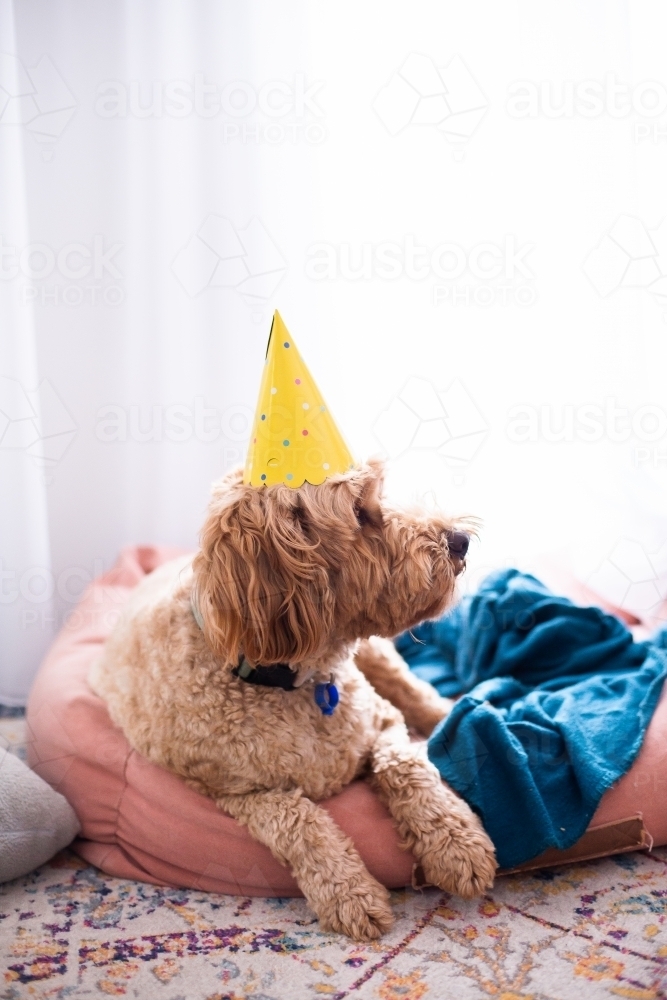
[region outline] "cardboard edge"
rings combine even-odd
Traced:
[[[497,875],[505,875],[596,859],[636,850],[651,849],[653,841],[644,824],[642,812],[621,819],[589,827],[580,839],[568,849],[562,850],[550,848],[538,856],[515,867],[499,870]]]

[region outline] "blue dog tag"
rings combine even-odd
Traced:
[[[332,715],[339,701],[339,694],[336,687],[332,682],[322,683],[316,685],[314,691],[314,696],[316,703],[324,715],[328,716]]]

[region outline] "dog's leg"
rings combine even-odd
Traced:
[[[252,835],[267,846],[279,861],[290,868],[307,901],[318,917],[322,928],[346,934],[356,940],[370,940],[378,938],[391,927],[393,920],[388,891],[370,875],[349,838],[344,835],[328,814],[296,789],[289,792],[274,790],[216,798],[216,804],[225,812],[247,826]]]
[[[405,726],[394,724],[379,734],[372,755],[370,780],[394,818],[404,848],[411,850],[420,863],[428,882],[465,898],[479,895],[492,886],[496,867],[494,849],[477,816],[441,779],[437,769],[427,760],[425,744],[411,743]]]
[[[390,640],[376,637],[361,641],[355,655],[356,665],[377,692],[401,711],[408,726],[415,729],[424,736],[429,736],[435,727],[451,710],[453,702],[440,696],[433,687],[413,674]]]

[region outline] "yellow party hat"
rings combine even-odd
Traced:
[[[331,475],[347,471],[355,465],[354,460],[317,387],[279,313],[275,311],[270,332],[259,396],[244,472],[244,483],[256,486],[284,484],[295,489],[306,482],[317,486]]]

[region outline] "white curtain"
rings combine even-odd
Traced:
[[[389,489],[398,497],[419,497],[485,520],[470,578],[493,564],[529,562],[538,552],[560,548],[571,566],[628,605],[659,599],[665,578],[667,266],[667,65],[664,58],[665,12],[661,4],[623,0],[532,4],[429,2],[231,2],[227,0],[97,0],[91,4],[0,0],[0,559],[0,703],[22,704],[41,656],[87,580],[110,566],[123,543],[195,544],[211,481],[243,457],[273,308],[279,308],[357,455],[384,452],[390,460]]]
[[[0,354],[0,443],[2,447],[0,485],[0,662],[2,674],[0,698],[10,704],[19,704],[54,623],[51,559],[49,540],[47,499],[39,454],[35,447],[42,437],[42,409],[38,389],[39,378],[34,311],[30,305],[23,307],[4,280],[0,286],[1,301]],[[3,233],[12,233],[23,246],[29,244],[28,195],[21,137],[17,129],[4,130],[0,144],[0,215]],[[16,49],[16,28],[10,7],[2,9],[2,45],[12,52]],[[2,87],[19,90],[21,69],[17,62],[2,57]],[[33,451],[34,463],[25,462],[27,450]]]

